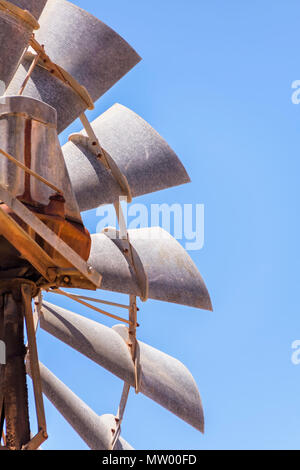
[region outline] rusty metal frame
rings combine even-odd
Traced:
[[[84,296],[80,294],[72,294],[73,297],[78,298],[81,300],[88,300],[86,301],[93,302],[108,305],[121,308],[128,310],[131,308],[130,305],[127,305],[109,301],[96,298],[95,298]]]
[[[29,46],[35,51],[36,55],[33,55],[33,61],[21,87],[18,94],[22,95],[31,76],[36,66],[38,65],[46,69],[49,73],[57,78],[72,89],[81,99],[86,105],[87,109],[91,110],[94,109],[94,104],[92,99],[86,88],[78,83],[77,80],[68,73],[61,67],[54,63],[48,55],[46,54],[44,46],[40,44],[35,38],[33,34],[29,42]]]
[[[5,419],[4,416],[4,396],[3,389],[0,389],[0,447],[1,445],[1,438],[3,441],[4,446],[6,446],[6,440],[3,428]],[[0,313],[0,339],[3,339],[5,335],[5,326],[4,317],[5,316]],[[0,364],[0,383],[1,383],[5,382],[3,380],[5,372],[5,366],[4,364]]]
[[[83,112],[79,117],[82,123],[87,134],[87,137],[80,133],[71,134],[69,137],[69,141],[75,144],[79,144],[84,146],[90,150],[93,155],[102,163],[106,170],[111,172],[112,175],[119,185],[122,191],[127,198],[128,202],[132,202],[132,192],[130,186],[126,177],[121,171],[118,166],[110,155],[105,151],[95,133],[89,121]]]
[[[69,263],[77,270],[78,276],[88,281],[93,289],[100,287],[102,276],[91,267],[61,239],[39,219],[23,204],[7,191],[4,187],[0,185],[0,200],[4,202],[17,216],[52,247]],[[56,270],[62,268],[61,275],[68,271],[68,266],[58,266],[30,236],[7,214],[2,210],[0,205],[0,221],[4,222],[1,227],[2,234],[11,242],[13,246],[25,256],[48,281],[53,282],[59,274],[59,270]]]
[[[28,354],[33,383],[37,419],[38,425],[38,432],[21,450],[37,450],[43,442],[48,438],[44,406],[42,388],[39,366],[35,329],[32,311],[31,300],[31,294],[32,292],[29,285],[23,284],[21,288],[24,306],[24,312],[28,341],[28,347],[29,349]]]
[[[0,0],[0,10],[6,12],[15,18],[22,21],[26,23],[33,29],[39,29],[39,24],[32,14],[28,11],[21,8],[16,5],[15,5],[8,1],[4,0]]]

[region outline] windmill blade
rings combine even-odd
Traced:
[[[78,7],[64,0],[48,0],[40,19],[40,29],[36,35],[37,41],[45,46],[45,51],[52,61],[61,68],[87,90],[93,102],[97,100],[141,60],[141,59],[128,43],[109,27],[90,14]],[[44,101],[54,107],[58,114],[58,132],[61,132],[88,108],[87,103],[70,87],[58,78],[49,73],[40,63],[35,68],[25,89],[24,94]],[[7,91],[7,94],[16,94],[24,81],[32,61],[32,56],[26,56],[19,68]]]
[[[16,71],[34,30],[39,28],[36,18],[30,13],[19,7],[19,2],[11,2],[4,0],[0,0],[0,42],[1,46],[0,57],[0,95],[4,94]],[[35,0],[35,6],[32,10],[32,13],[37,13],[45,6],[45,0]],[[24,1],[22,4],[28,3]]]
[[[119,104],[115,104],[92,123],[92,127],[102,147],[110,156],[127,179],[133,197],[139,196],[190,182],[189,177],[177,156],[160,135],[146,122],[139,116],[129,109]],[[118,183],[113,176],[96,157],[90,148],[75,135],[70,137],[70,141],[63,146],[63,152],[77,200],[81,211],[92,209],[101,205],[115,202],[123,193]],[[83,130],[80,135],[86,135]]]
[[[128,339],[128,329],[122,325],[118,325],[111,329],[96,322],[47,302],[43,302],[40,320],[41,328],[86,356],[132,386],[135,384],[135,369],[129,349],[126,343]],[[183,364],[174,358],[138,340],[138,355],[140,367],[140,391],[145,395],[197,429],[203,432],[204,428],[204,420],[201,400],[197,386],[191,374]]]
[[[88,446],[91,450],[109,450],[113,438],[112,429],[116,428],[115,416],[106,414],[100,417],[91,409],[62,382],[42,364],[40,362],[40,370],[43,392],[49,400],[78,434]],[[131,450],[133,449],[121,436],[116,443],[115,450]],[[30,370],[28,372],[30,376]]]
[[[29,12],[38,20],[47,2],[47,0],[10,0],[10,2],[19,7],[22,9],[26,10]]]
[[[129,237],[136,263],[142,266],[148,279],[148,298],[185,305],[208,310],[213,310],[209,294],[204,282],[197,268],[190,257],[181,245],[169,234],[159,227],[144,228],[128,230]],[[141,296],[141,292],[138,281],[123,252],[122,241],[113,234],[113,230],[105,229],[110,236],[104,233],[92,235],[92,244],[89,262],[95,269],[103,275],[101,289],[134,295]]]

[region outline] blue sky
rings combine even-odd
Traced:
[[[135,202],[152,203],[201,203],[205,205],[205,244],[202,250],[190,253],[207,283],[214,306],[214,313],[153,301],[141,306],[139,336],[141,340],[181,360],[192,372],[199,387],[205,411],[206,431],[204,436],[142,395],[131,394],[123,426],[123,435],[136,449],[300,449],[300,367],[291,363],[291,343],[300,337],[299,294],[299,220],[298,216],[299,182],[300,107],[291,103],[292,81],[300,79],[299,54],[299,2],[218,0],[129,0],[76,0],[76,4],[91,12],[121,34],[143,58],[142,62],[104,96],[89,115],[92,120],[116,102],[131,108],[153,125],[179,155],[192,179],[191,184],[139,198]],[[116,412],[122,386],[119,380],[40,330],[38,340],[41,360],[99,414]],[[46,400],[47,419],[50,437],[44,449],[82,449],[86,446]],[[53,295],[47,295],[48,300],[112,326],[114,322]],[[93,233],[99,220],[93,211],[83,215],[89,230]],[[77,122],[61,136],[64,144],[69,133],[79,130],[82,126]],[[119,300],[121,296],[101,292],[101,297]]]

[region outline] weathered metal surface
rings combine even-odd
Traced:
[[[129,109],[119,104],[115,104],[92,123],[92,127],[102,147],[109,155],[127,179],[133,197],[139,196],[190,182],[189,177],[179,159],[163,138],[146,122],[139,116]],[[74,142],[70,136],[71,140],[63,146],[63,152],[75,194],[81,211],[95,208],[102,204],[114,203],[124,193],[110,171],[106,170],[103,164],[96,158],[94,154],[86,145]],[[82,130],[81,135],[87,135]]]
[[[16,449],[20,450],[30,439],[29,417],[28,410],[28,398],[24,358],[26,353],[24,342],[23,309],[20,293],[16,283],[9,285],[0,282],[0,315],[4,321],[4,328],[2,340],[4,340],[6,345],[6,364],[4,367],[4,372],[0,379],[0,390],[3,394],[4,398],[4,411],[6,422],[6,446],[10,449]],[[2,402],[0,407],[2,411]]]
[[[101,283],[101,275],[93,269],[79,256],[74,251],[71,247],[62,240],[51,230],[43,223],[29,210],[21,203],[17,199],[12,197],[10,193],[0,186],[0,200],[4,201],[20,219],[38,235],[47,242],[48,245],[52,247],[55,251],[59,253],[60,257],[65,260],[65,266],[67,267],[72,266],[84,277],[92,283],[95,287],[99,287]]]
[[[37,450],[44,441],[48,438],[47,431],[43,397],[38,358],[36,339],[36,332],[33,318],[32,303],[32,299],[36,291],[36,287],[33,285],[23,284],[21,288],[23,304],[23,308],[26,325],[27,338],[28,342],[28,355],[33,385],[37,419],[37,431],[36,435],[30,437],[23,450]]]
[[[41,220],[79,255],[86,260],[89,255],[91,242],[89,233],[84,227],[66,167],[59,143],[56,128],[56,110],[44,103],[27,97],[17,96],[0,98],[0,187],[7,189],[11,198],[16,198],[26,205]],[[57,263],[61,258],[61,252],[45,242],[42,247]],[[24,229],[30,232],[30,222]]]
[[[10,0],[10,2],[19,7],[30,12],[36,19],[40,19],[39,18],[47,2],[47,0]]]
[[[134,387],[135,383],[135,374],[134,365],[126,340],[128,340],[128,329],[122,325],[118,325],[112,329],[101,324],[47,302],[43,302],[40,321],[41,328],[86,356]],[[138,361],[140,365],[139,380],[139,388],[141,392],[202,432],[204,428],[204,420],[201,400],[197,386],[191,374],[183,364],[174,358],[138,340],[137,351]]]
[[[149,298],[191,306],[208,310],[213,310],[209,294],[204,282],[197,268],[190,257],[181,245],[170,235],[164,230],[158,227],[150,227],[152,228],[134,229],[128,231],[135,258],[141,263],[148,278],[149,288]],[[134,273],[130,267],[121,249],[123,240],[110,239],[105,233],[92,235],[92,244],[89,262],[103,277],[101,289],[140,296],[139,286]]]
[[[114,415],[105,415],[99,416],[92,410],[61,381],[42,364],[40,362],[40,370],[42,382],[43,392],[55,407],[62,415],[88,446],[91,450],[109,450],[113,438],[113,434],[111,430],[116,428],[116,423]],[[132,450],[132,448],[124,439],[120,437],[117,442],[115,450]]]
[[[80,214],[60,147],[56,129],[56,111],[45,103],[24,96],[0,97],[0,147],[26,166],[40,175],[60,189],[65,199],[65,216],[71,220],[82,223]],[[0,160],[0,184],[6,187],[11,193],[34,206],[48,206],[51,196],[55,197],[56,193],[38,179],[24,174],[23,170],[1,155]]]
[[[19,16],[12,14],[7,9],[2,8],[0,3],[0,42],[1,46],[0,61],[0,96],[3,95],[12,79],[18,67],[20,61],[34,29],[34,25],[26,21]]]
[[[49,0],[39,20],[40,28],[35,38],[45,46],[46,53],[50,56],[51,60],[64,69],[86,88],[94,102],[99,98],[139,62],[140,58],[130,45],[115,32],[95,17],[76,6],[64,0]],[[37,65],[24,91],[24,95],[43,100],[55,108],[58,113],[58,129],[59,133],[75,120],[87,107],[81,98],[65,84],[40,66]],[[32,59],[25,57],[7,91],[9,95],[16,94],[24,81]]]

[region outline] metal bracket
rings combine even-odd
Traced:
[[[140,391],[141,371],[139,358],[138,345],[136,336],[137,314],[138,309],[136,303],[136,296],[130,296],[130,306],[129,313],[130,325],[128,331],[128,340],[127,345],[129,349],[134,363],[135,377],[135,391],[137,395]],[[130,385],[124,382],[124,385],[118,410],[116,418],[116,429],[112,430],[113,434],[113,437],[111,445],[111,450],[113,450],[119,437],[121,433],[121,425],[123,420],[126,407],[128,400],[130,389]]]
[[[72,89],[81,99],[86,104],[86,108],[90,110],[94,109],[94,104],[92,99],[86,88],[80,84],[79,84],[77,80],[61,67],[53,62],[50,57],[46,54],[44,46],[40,44],[34,37],[34,34],[31,39],[29,44],[36,53],[36,55],[28,52],[24,55],[27,57],[32,57],[33,61],[31,66],[20,89],[19,94],[20,96],[22,94],[35,67],[38,65],[42,67]]]
[[[140,292],[139,296],[142,302],[147,301],[149,293],[149,288],[148,277],[144,268],[141,260],[139,256],[136,251],[131,244],[129,238],[122,238],[119,231],[110,227],[106,227],[108,228],[103,229],[103,233],[115,243],[122,252],[132,270],[135,273]]]
[[[59,195],[63,196],[63,194],[61,190],[54,185],[52,184],[40,175],[34,171],[24,165],[19,161],[1,148],[0,149],[0,154],[1,154],[9,160],[13,162],[14,164],[20,168],[26,173],[32,176],[40,181],[51,189]]]
[[[131,325],[131,321],[130,319],[128,320],[118,316],[110,313],[104,310],[98,308],[83,300],[82,301],[82,296],[74,294],[75,295],[66,292],[59,289],[49,290],[47,288],[47,292],[65,296],[101,314],[105,315],[109,317],[128,324],[129,325]],[[91,302],[97,302],[97,299],[88,298],[84,297],[84,298],[89,300]],[[135,328],[140,325],[139,324],[135,324],[134,326]]]
[[[129,203],[132,201],[132,193],[128,181],[126,177],[121,171],[118,166],[110,155],[104,149],[101,145],[92,127],[85,114],[86,113],[81,113],[80,119],[82,123],[87,134],[87,136],[80,134],[76,133],[69,136],[69,141],[76,145],[81,145],[88,149],[91,153],[95,155],[99,162],[101,162],[107,171],[110,171],[112,175],[119,185],[124,196],[126,196]]]
[[[90,266],[61,239],[41,221],[23,204],[7,191],[4,187],[0,185],[0,200],[4,202],[18,217],[36,233],[41,237],[65,259],[67,264],[71,264],[78,271],[78,276],[89,281],[93,287],[99,288],[102,280],[102,276]],[[56,268],[68,268],[68,266],[58,266],[30,236],[7,214],[2,210],[0,205],[0,230],[4,236],[48,281],[53,282],[57,276]],[[54,268],[54,271],[50,271]]]
[[[31,29],[35,29],[36,30],[40,28],[39,24],[32,14],[28,11],[21,8],[15,5],[8,1],[4,0],[0,0],[0,10],[4,11],[8,13],[12,16],[26,23],[30,26]]]

